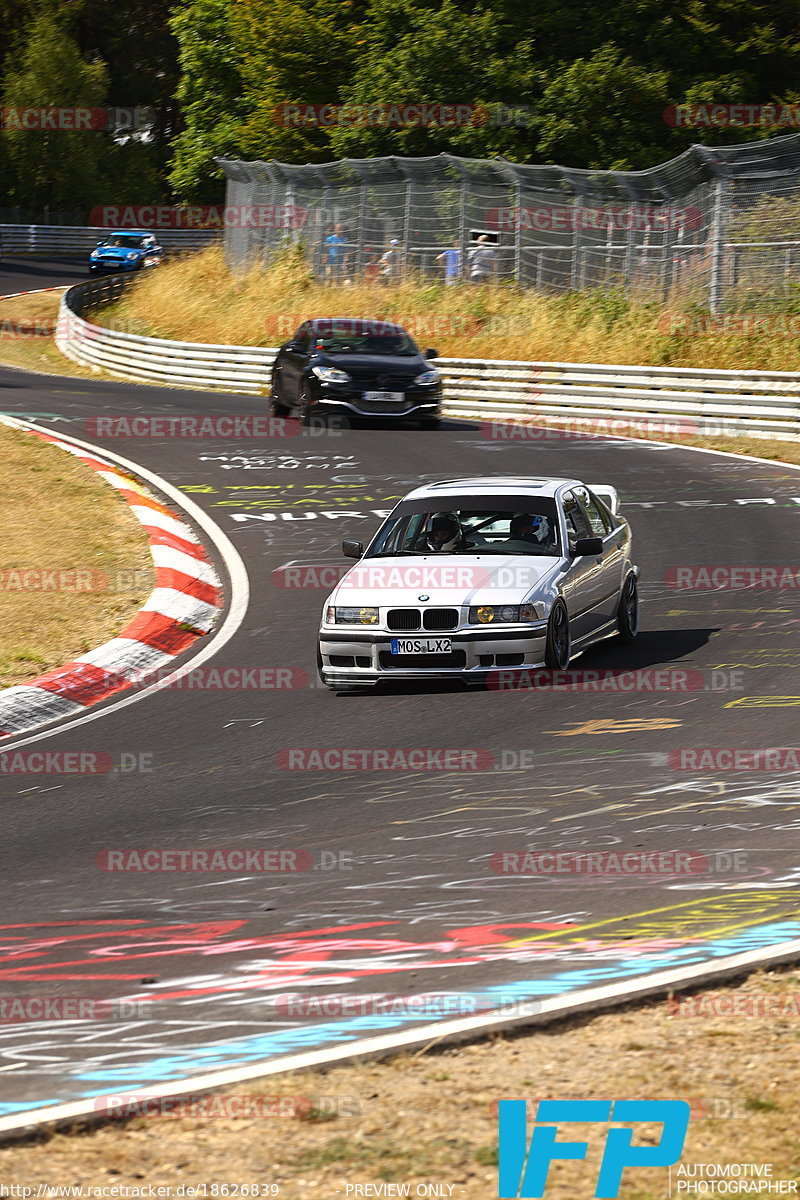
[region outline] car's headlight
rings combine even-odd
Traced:
[[[469,624],[514,623],[527,622],[541,619],[543,615],[543,609],[541,605],[533,604],[525,604],[521,605],[504,605],[498,606],[482,605],[469,608]]]
[[[375,607],[342,607],[328,606],[326,612],[326,624],[376,624],[379,619],[379,610]]]
[[[438,371],[434,370],[429,370],[423,372],[416,377],[413,382],[417,385],[429,386],[438,383],[441,377]]]
[[[316,366],[312,368],[312,373],[319,379],[324,382],[333,383],[346,383],[350,382],[350,376],[344,371],[340,369],[331,367],[322,367]]]
[[[132,251],[128,253],[126,257],[129,261],[134,260],[137,258],[137,252],[133,251]]]

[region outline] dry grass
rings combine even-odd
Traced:
[[[87,367],[79,366],[61,354],[48,330],[55,325],[61,292],[40,292],[8,299],[0,299],[0,364],[39,372],[91,378],[98,374]]]
[[[601,289],[562,296],[549,296],[504,285],[477,288],[468,284],[449,288],[438,282],[411,281],[388,288],[376,283],[333,286],[315,282],[303,258],[290,252],[267,267],[255,266],[242,275],[229,272],[220,247],[211,247],[197,254],[170,262],[140,279],[135,290],[101,318],[131,331],[188,341],[270,346],[279,344],[308,316],[371,316],[401,320],[423,346],[435,346],[443,355],[524,360],[690,366],[717,368],[800,370],[800,343],[795,335],[699,335],[666,331],[669,324],[663,307],[643,301],[629,302],[620,291]]]
[[[88,651],[114,635],[136,613],[155,583],[147,536],[124,500],[94,472],[65,452],[23,432],[0,426],[0,500],[5,521],[0,553],[0,688],[21,683]]]
[[[359,1064],[242,1085],[233,1094],[329,1098],[326,1107],[343,1113],[330,1119],[141,1119],[0,1150],[0,1173],[7,1184],[162,1185],[229,1183],[279,1183],[281,1200],[332,1200],[350,1184],[411,1183],[411,1196],[422,1181],[453,1185],[453,1200],[483,1200],[496,1195],[496,1101],[502,1098],[682,1098],[692,1102],[693,1112],[682,1163],[772,1163],[774,1179],[800,1180],[800,1018],[684,1018],[663,1002],[556,1024],[537,1032],[503,1037],[436,1053],[404,1055],[387,1062]],[[577,1126],[570,1133],[591,1143],[587,1163],[555,1164],[547,1188],[547,1200],[572,1200],[593,1195],[600,1148],[597,1128]],[[667,1169],[626,1170],[619,1200],[660,1200],[667,1195]],[[761,973],[728,992],[798,993],[800,970]]]

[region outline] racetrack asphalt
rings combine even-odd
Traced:
[[[240,631],[205,665],[246,684],[255,669],[285,668],[301,686],[273,689],[216,686],[169,688],[126,705],[108,701],[99,719],[2,741],[0,748],[108,753],[119,768],[104,775],[1,774],[4,974],[0,997],[127,1000],[90,1020],[16,1020],[0,1025],[4,1112],[171,1080],[420,1024],[407,1008],[307,1007],[301,997],[453,993],[480,1007],[488,996],[544,996],[798,937],[798,776],[787,770],[678,769],[674,753],[693,747],[790,747],[796,742],[800,684],[797,589],[675,589],[669,571],[683,565],[797,567],[800,473],[785,467],[653,444],[590,438],[497,442],[475,423],[448,421],[439,433],[375,427],[271,438],[97,437],[91,422],[102,416],[265,416],[265,398],[36,375],[0,367],[0,410],[124,456],[182,490],[229,536],[247,568],[252,598]],[[641,690],[465,690],[460,684],[399,685],[345,697],[315,685],[316,630],[327,588],[280,586],[287,562],[342,566],[341,539],[366,539],[398,497],[425,480],[503,474],[570,476],[617,487],[634,532],[634,557],[641,567],[642,633],[631,648],[609,640],[573,661],[572,671],[637,671]],[[291,849],[311,851],[316,869],[293,872],[109,872],[96,864],[109,849]],[[291,747],[359,748],[448,747],[491,752],[491,769],[456,771],[284,771],[278,756]],[[710,857],[695,873],[509,875],[495,871],[496,853],[529,851],[569,853],[687,851]],[[60,263],[22,263],[0,279],[0,293],[73,281]],[[662,676],[674,689],[653,692],[654,670],[693,673]]]

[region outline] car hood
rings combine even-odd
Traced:
[[[356,377],[379,374],[388,374],[394,376],[407,376],[413,378],[429,367],[422,355],[407,356],[393,355],[339,354],[315,354],[312,365],[337,367]]]
[[[428,598],[421,603],[432,606],[448,606],[520,603],[548,586],[563,569],[564,561],[560,556],[484,555],[470,553],[459,555],[428,555],[362,559],[342,578],[330,598],[331,602],[341,606],[418,607],[421,594]]]

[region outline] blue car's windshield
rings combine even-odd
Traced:
[[[114,235],[103,239],[100,243],[100,247],[113,247],[129,249],[139,249],[145,247],[145,238],[129,235]]]

